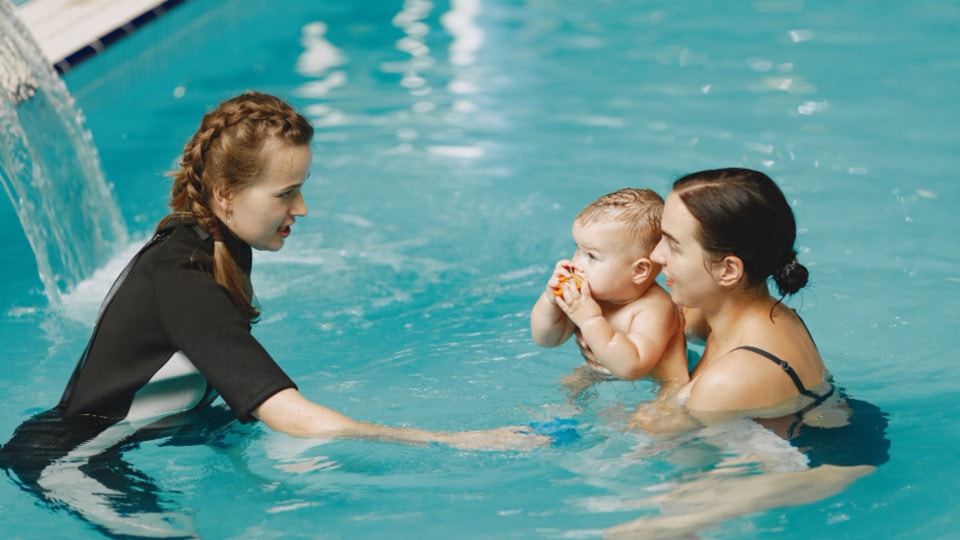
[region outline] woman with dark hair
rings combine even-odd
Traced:
[[[808,270],[798,262],[795,247],[796,228],[793,213],[780,189],[767,175],[747,169],[723,169],[692,174],[678,180],[666,201],[662,223],[663,237],[651,258],[664,266],[662,270],[674,301],[685,308],[687,336],[707,344],[690,382],[679,394],[691,412],[750,410],[774,405],[805,394],[825,383],[826,368],[813,340],[799,316],[781,301],[807,285]],[[767,283],[772,277],[780,296],[770,296]]]
[[[661,224],[662,238],[650,258],[660,265],[674,302],[684,307],[686,338],[705,346],[689,382],[672,399],[645,404],[633,416],[633,426],[648,432],[674,434],[746,419],[746,429],[759,430],[782,442],[786,440],[796,448],[785,447],[804,464],[796,470],[738,477],[721,468],[658,499],[665,506],[661,516],[643,519],[612,529],[611,533],[646,531],[693,532],[720,520],[777,506],[810,502],[829,496],[888,460],[885,415],[873,405],[846,397],[842,388],[835,387],[818,349],[803,320],[782,301],[808,284],[808,270],[797,260],[795,215],[780,189],[767,175],[753,170],[733,168],[697,172],[678,179],[665,202]],[[672,502],[682,509],[682,515],[671,515]],[[767,282],[774,282],[779,295],[771,295]]]

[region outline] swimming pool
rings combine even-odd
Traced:
[[[362,419],[447,430],[492,427],[574,415],[584,438],[567,445],[525,453],[482,453],[349,441],[322,443],[294,440],[251,426],[232,426],[212,442],[162,440],[144,443],[124,457],[191,518],[204,538],[274,537],[593,538],[600,530],[653,512],[630,504],[666,483],[693,478],[719,461],[719,451],[698,440],[666,448],[618,430],[625,411],[651,396],[650,383],[604,383],[575,411],[556,383],[581,361],[574,346],[542,351],[529,339],[527,315],[555,259],[571,252],[570,221],[585,203],[628,184],[665,191],[679,174],[708,167],[741,165],[766,171],[783,186],[799,217],[801,260],[811,268],[812,287],[790,303],[801,310],[839,384],[889,413],[890,461],[845,491],[820,502],[736,518],[702,534],[711,538],[943,538],[954,533],[958,470],[957,375],[947,356],[960,344],[950,324],[960,318],[960,257],[956,249],[960,131],[958,117],[960,2],[814,4],[791,0],[726,3],[507,1],[283,3],[192,0],[66,75],[65,81],[82,108],[131,235],[141,241],[163,215],[169,183],[164,176],[203,112],[226,96],[252,87],[285,95],[316,123],[316,163],[305,193],[311,211],[281,253],[257,255],[253,279],[265,316],[254,332],[311,398]],[[9,349],[0,386],[8,412],[0,421],[4,441],[21,421],[56,402],[86,339],[98,299],[74,298],[60,311],[48,307],[30,249],[10,208],[4,208],[0,335]],[[100,537],[79,519],[41,506],[10,482],[0,482],[0,517],[7,538]]]

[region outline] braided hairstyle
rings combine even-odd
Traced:
[[[742,259],[748,287],[756,287],[763,284],[772,276],[782,298],[796,293],[808,283],[808,270],[798,262],[794,245],[796,238],[796,224],[793,212],[780,188],[765,174],[750,169],[729,168],[697,172],[681,178],[674,183],[673,189],[699,223],[699,240],[705,251],[718,259],[731,254]]]
[[[249,277],[242,272],[224,244],[225,225],[211,212],[211,202],[215,187],[226,193],[241,192],[257,182],[270,156],[268,143],[275,142],[292,146],[309,145],[313,135],[313,129],[309,122],[288,104],[275,96],[251,91],[224,101],[213,111],[204,116],[197,131],[184,147],[178,170],[169,174],[174,178],[170,202],[172,213],[160,222],[158,230],[173,218],[188,219],[210,234],[214,241],[214,249],[211,272],[214,279],[228,290],[237,309],[248,320],[253,322],[260,314],[254,303]]]

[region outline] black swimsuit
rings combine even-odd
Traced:
[[[779,365],[794,383],[800,394],[813,398],[812,403],[790,416],[761,422],[766,423],[792,418],[785,435],[789,442],[807,455],[811,467],[826,464],[841,466],[867,465],[878,466],[888,461],[890,442],[885,436],[888,415],[875,406],[865,401],[849,398],[843,388],[837,388],[832,383],[829,391],[823,394],[817,394],[807,389],[789,363],[767,351],[753,346],[743,346],[736,348],[753,352]],[[845,402],[850,411],[849,422],[844,426],[833,428],[816,427],[803,423],[803,417],[836,393],[838,400]]]
[[[813,398],[814,401],[796,413],[796,421],[788,428],[787,437],[792,438],[796,428],[802,421],[805,414],[822,404],[835,393],[835,387],[831,384],[830,390],[824,394],[817,394],[807,389],[803,384],[797,373],[788,362],[765,350],[756,347],[744,345],[733,350],[746,350],[758,354],[780,366],[793,382],[800,394]]]

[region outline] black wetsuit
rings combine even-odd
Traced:
[[[107,299],[87,348],[67,386],[60,404],[64,416],[92,415],[119,420],[129,418],[136,407],[138,395],[152,377],[173,360],[176,353],[182,353],[205,379],[204,395],[180,404],[159,403],[163,398],[151,398],[153,402],[137,415],[163,415],[193,408],[209,401],[212,391],[219,393],[241,421],[247,421],[254,410],[270,395],[295,385],[250,333],[250,325],[236,310],[226,289],[215,282],[206,268],[211,264],[213,242],[205,232],[193,225],[174,223],[161,230],[138,255]],[[251,263],[251,248],[235,237],[229,235],[224,241],[243,272],[249,275]]]
[[[219,394],[239,420],[246,423],[259,405],[276,392],[296,386],[250,333],[250,324],[237,311],[226,289],[213,280],[210,271],[214,243],[207,233],[190,222],[173,220],[148,242],[120,275],[104,302],[89,343],[71,377],[59,405],[23,423],[0,452],[0,466],[15,474],[24,488],[42,495],[51,490],[38,484],[45,469],[58,462],[63,463],[80,454],[92,462],[92,456],[122,447],[134,433],[177,424],[224,423],[225,410],[206,408]],[[231,235],[224,241],[243,272],[249,275],[252,255],[250,246]]]
[[[848,397],[843,388],[836,388],[830,380],[830,390],[820,395],[807,389],[789,363],[765,350],[750,346],[737,347],[755,353],[779,365],[793,382],[800,394],[811,397],[814,401],[796,413],[777,419],[766,419],[759,422],[770,427],[777,424],[785,425],[785,429],[773,429],[778,431],[807,456],[811,467],[826,464],[842,466],[867,465],[878,466],[888,461],[890,442],[886,439],[887,415],[870,403]],[[803,422],[804,416],[830,398],[834,393],[838,393],[837,399],[849,409],[849,422],[844,426],[832,428],[814,427]]]

